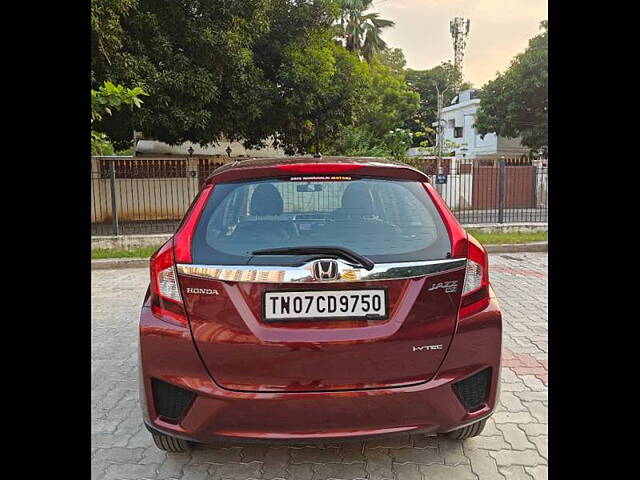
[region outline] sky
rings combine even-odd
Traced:
[[[463,77],[478,88],[495,77],[497,71],[505,71],[513,57],[527,48],[529,38],[539,33],[539,23],[548,17],[546,0],[374,0],[371,11],[379,13],[381,18],[396,21],[395,27],[384,30],[383,38],[390,47],[402,48],[407,61],[407,68],[418,69],[428,69],[448,60],[453,61],[453,45],[449,30],[449,21],[456,16],[462,16],[471,20],[463,64]]]

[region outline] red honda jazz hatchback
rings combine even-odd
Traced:
[[[220,167],[209,176],[173,237],[150,258],[150,284],[140,316],[140,390],[144,421],[159,449],[184,452],[191,442],[212,442],[224,439],[299,440],[336,439],[400,433],[447,434],[461,440],[479,434],[498,401],[501,348],[501,314],[488,278],[487,252],[456,220],[422,172],[402,164],[369,159],[322,157],[240,161]]]

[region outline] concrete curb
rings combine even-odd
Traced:
[[[530,242],[532,243],[514,244],[506,244],[488,245],[484,245],[488,253],[514,253],[537,252],[544,252],[548,251],[548,242]]]
[[[116,269],[139,268],[147,268],[149,265],[149,259],[145,258],[109,258],[105,259],[91,259],[91,266],[92,270],[105,269]]]
[[[115,258],[113,259],[95,259],[91,260],[91,266],[92,270],[107,269],[148,268],[149,260],[145,258]],[[548,251],[548,242],[531,242],[533,243],[515,244],[489,245],[484,245],[489,253],[514,253],[537,252],[544,252]]]

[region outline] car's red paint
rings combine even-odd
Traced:
[[[199,352],[214,380],[224,388],[247,391],[287,391],[344,390],[402,385],[426,381],[433,377],[444,357],[455,329],[460,292],[451,296],[442,289],[427,291],[435,283],[456,280],[461,284],[464,278],[464,270],[421,278],[370,282],[350,282],[347,288],[358,289],[387,287],[390,313],[388,320],[373,320],[276,323],[268,324],[261,320],[262,296],[265,289],[310,290],[309,285],[238,283],[215,281],[185,276],[179,277],[194,338]],[[443,345],[443,349],[423,354],[418,358],[412,347],[426,343]],[[218,296],[190,295],[185,292],[187,287],[215,289],[222,293]],[[313,290],[336,290],[335,284],[313,284]]]
[[[222,436],[262,439],[289,439],[353,437],[395,432],[436,433],[448,431],[487,416],[495,408],[498,392],[501,343],[501,318],[496,299],[492,298],[486,309],[458,322],[458,329],[442,366],[432,380],[410,386],[341,392],[289,393],[269,392],[238,392],[222,388],[211,379],[196,352],[189,329],[169,324],[155,317],[147,306],[143,307],[140,320],[140,342],[142,379],[141,388],[141,403],[145,406],[144,419],[150,425],[166,433],[205,443],[214,441]],[[181,422],[176,425],[158,419],[151,401],[150,380],[152,376],[196,392],[198,397]],[[487,367],[492,367],[492,388],[485,407],[471,414],[465,410],[451,389],[451,384]]]
[[[388,320],[267,323],[261,320],[262,294],[266,287],[308,290],[310,285],[242,283],[177,275],[185,307],[170,305],[172,315],[183,316],[188,321],[163,320],[151,311],[154,294],[146,298],[140,317],[140,390],[144,421],[150,426],[168,434],[204,443],[223,437],[276,440],[281,439],[337,438],[409,432],[442,433],[485,418],[492,413],[498,399],[501,343],[501,314],[493,292],[487,283],[484,298],[481,288],[460,315],[461,291],[451,295],[440,289],[428,291],[433,284],[457,279],[461,285],[466,272],[460,270],[419,278],[343,284],[314,284],[312,289],[387,287],[390,314]],[[330,170],[369,176],[409,179],[422,182],[447,224],[454,258],[467,256],[468,237],[421,172],[410,167],[368,159],[326,158],[317,162],[317,172],[325,174]],[[313,174],[315,158],[250,161],[227,165],[217,170],[207,180],[203,195],[194,201],[195,208],[216,184],[247,178],[290,176],[298,171]],[[177,424],[164,421],[156,414],[151,391],[152,377],[194,392],[197,397]],[[450,386],[488,367],[492,369],[490,392],[482,408],[471,412],[466,410]],[[442,344],[444,349],[425,353],[412,351],[413,345]],[[185,288],[216,289],[221,295],[189,295]],[[183,263],[189,263],[189,250],[183,244],[175,249]],[[164,250],[174,246],[171,240]]]

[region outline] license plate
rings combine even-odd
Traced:
[[[387,318],[387,297],[385,289],[368,289],[366,290],[334,290],[312,291],[268,291],[264,293],[263,303],[264,321],[342,319],[380,320]]]

